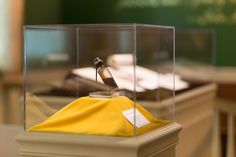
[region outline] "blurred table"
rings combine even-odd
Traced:
[[[176,115],[175,119],[178,123],[182,125],[182,130],[179,137],[179,142],[176,148],[176,157],[211,157],[211,142],[212,124],[212,120],[214,101],[217,89],[217,86],[213,83],[202,84],[202,85],[195,88],[189,89],[181,93],[175,95],[175,111]],[[138,104],[143,104],[144,108],[146,108],[153,115],[157,116],[167,106],[172,104],[173,101],[171,97],[170,99],[163,100],[160,104],[153,102],[141,102]]]
[[[213,144],[212,149],[213,157],[220,157],[222,153],[223,155],[227,154],[227,157],[233,157],[234,151],[236,149],[234,145],[234,140],[236,132],[236,124],[234,124],[235,117],[236,99],[236,67],[218,67],[199,65],[197,64],[193,66],[185,66],[177,64],[176,68],[176,72],[180,74],[183,78],[187,80],[202,81],[210,81],[215,82],[218,86],[216,103],[213,105],[214,109],[213,140]],[[221,138],[227,136],[227,145],[225,141],[221,141]],[[222,147],[222,152],[221,151]]]
[[[236,113],[236,105],[234,101],[224,100],[226,99],[220,99],[218,98],[214,108],[213,122],[214,120],[213,127],[213,148],[212,146],[213,157],[221,157],[222,155],[221,134],[225,134],[227,135],[226,154],[227,157],[235,157],[236,154],[235,153],[236,146],[235,145],[235,135],[236,129],[235,125]],[[222,117],[221,113],[225,113],[226,118],[224,118],[225,120],[222,124]],[[227,127],[226,125],[227,123]]]
[[[213,157],[219,157],[223,156],[232,157],[236,156],[235,152],[236,148],[235,142],[236,138],[236,83],[236,68],[234,67],[224,67],[222,68],[216,68],[214,73],[214,77],[215,81],[218,85],[217,99],[215,104],[214,107],[214,118],[213,116],[214,123],[213,128],[214,126],[213,133],[213,144],[214,144],[212,149],[213,155]],[[226,136],[226,140],[221,140],[225,138]]]
[[[21,97],[23,90],[22,92],[23,82],[23,78],[22,74],[4,74],[2,78],[2,88],[3,106],[3,122],[5,123],[9,123],[13,122],[10,120],[13,119],[19,120],[19,119],[23,114],[20,115],[20,113],[17,114],[16,111],[23,111],[23,106],[20,106],[20,95]],[[12,94],[15,94],[13,98],[12,95]],[[15,112],[14,114],[12,113]],[[17,123],[19,123],[18,121]],[[14,117],[15,116],[17,117]]]

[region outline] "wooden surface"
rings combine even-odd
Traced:
[[[15,136],[19,133],[23,131],[23,127],[22,126],[10,125],[0,125],[0,156],[3,157],[19,157],[18,150],[18,145],[15,140]]]
[[[236,110],[236,106],[234,100],[233,102],[228,100],[218,98],[217,101],[217,102],[214,107],[214,114],[213,136],[213,144],[212,149],[214,157],[221,157],[222,153],[221,151],[224,149],[226,150],[226,156],[229,157],[233,157],[236,155],[235,152],[236,148],[235,141],[235,128]],[[227,144],[225,143],[222,145],[227,148],[226,149],[221,147],[223,146],[220,144],[222,143],[221,138],[222,133],[227,135]],[[227,126],[223,125],[224,128],[222,129],[221,121],[220,117],[222,112],[225,113],[226,118],[224,122],[225,124],[226,122]],[[221,131],[224,130],[223,132]]]
[[[1,87],[0,87],[2,91],[1,96],[2,94],[2,101],[1,105],[3,118],[3,123],[8,124],[23,124],[22,119],[23,121],[23,112],[16,112],[16,110],[18,111],[22,111],[22,104],[20,104],[20,98],[23,94],[23,78],[22,74],[18,74],[8,73],[9,74],[4,74],[1,81]]]

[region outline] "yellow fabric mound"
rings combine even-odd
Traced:
[[[123,116],[122,111],[129,109],[134,107],[134,102],[124,96],[120,96],[113,98],[99,98],[83,97],[76,100],[60,110],[46,120],[42,123],[32,127],[27,131],[36,132],[52,132],[69,133],[82,134],[97,135],[120,136],[134,136],[134,126]],[[136,103],[137,110],[147,119],[152,122],[140,128],[136,128],[136,135],[140,135],[142,134],[160,127],[170,122],[169,121],[163,120],[158,120],[154,118],[151,114],[142,107]]]

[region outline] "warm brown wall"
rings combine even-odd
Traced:
[[[22,31],[23,23],[23,14],[24,0],[9,0],[9,27],[10,25],[9,32],[9,39],[10,45],[9,50],[10,66],[7,72],[14,73],[21,73],[22,69],[22,59],[23,45],[22,47],[23,39]]]

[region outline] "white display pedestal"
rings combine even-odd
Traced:
[[[174,122],[164,127],[137,137],[132,137],[128,138],[122,137],[98,136],[81,135],[71,134],[42,133],[32,132],[24,132],[17,135],[16,139],[19,144],[20,148],[20,152],[19,152],[22,157],[62,157],[102,157],[175,157],[175,147],[178,141],[178,135],[181,129],[181,125]]]

